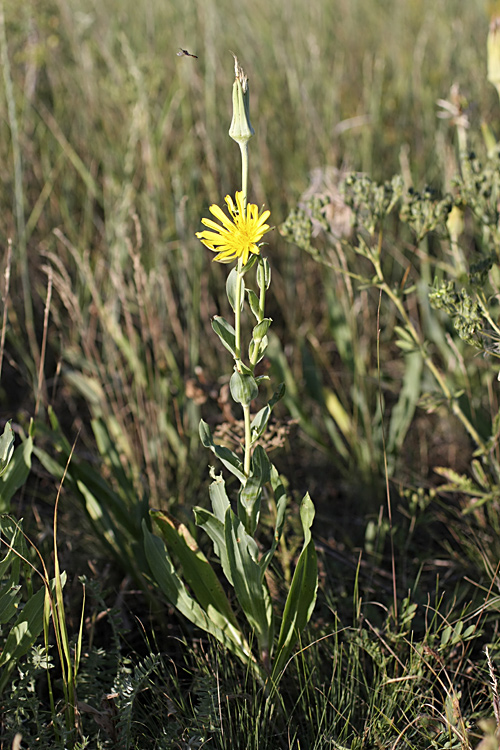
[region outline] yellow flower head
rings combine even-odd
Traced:
[[[242,191],[235,194],[236,204],[228,194],[225,199],[231,218],[226,215],[218,205],[211,205],[209,209],[213,216],[221,222],[222,226],[210,219],[201,219],[202,223],[213,231],[196,232],[196,236],[212,251],[218,253],[213,260],[224,263],[228,263],[241,257],[243,266],[247,263],[250,253],[257,255],[260,253],[259,242],[263,236],[270,228],[266,221],[270,215],[269,209],[259,215],[258,205],[249,204],[244,208]]]

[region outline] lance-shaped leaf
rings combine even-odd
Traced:
[[[238,278],[238,274],[235,265],[228,275],[226,282],[226,293],[231,306],[234,312],[236,312],[237,283]],[[240,287],[239,291],[240,295],[240,309],[243,309],[244,297],[244,284],[242,275],[239,276],[240,283]]]
[[[252,457],[251,472],[245,483],[241,488],[238,497],[238,515],[244,524],[245,528],[250,535],[253,536],[257,526],[260,510],[261,499],[263,486],[270,480],[270,469],[271,465],[266,453],[262,446],[258,445],[256,448]]]
[[[27,549],[22,530],[21,523],[7,516],[0,516],[0,534],[2,538],[2,543],[0,546],[0,579],[5,578],[10,567],[11,573],[9,579],[9,584],[18,584],[21,567],[20,556],[27,557]]]
[[[222,475],[215,476],[215,471],[211,467],[210,475],[214,480],[209,487],[209,491],[213,512],[218,519],[223,523],[227,509],[230,505],[230,502],[226,492],[224,479],[223,479]]]
[[[257,295],[252,289],[246,288],[245,292],[246,291],[250,308],[258,322],[262,313],[260,307],[260,301]]]
[[[17,490],[24,485],[26,481],[31,468],[31,460],[33,449],[33,441],[30,435],[10,455],[8,462],[3,471],[0,471],[0,512],[4,513],[8,513],[10,509],[10,501]],[[0,459],[0,466],[4,461]]]
[[[260,256],[258,269],[257,270],[257,282],[260,289],[264,288],[268,290],[271,282],[271,268],[268,260],[262,256]]]
[[[253,328],[252,335],[255,342],[260,342],[264,337],[267,333],[272,322],[272,318],[264,318]]]
[[[227,554],[235,592],[241,607],[250,625],[258,640],[260,652],[270,653],[272,648],[273,628],[273,617],[271,600],[266,584],[262,580],[260,567],[258,561],[258,548],[253,538],[247,534],[242,523],[229,507],[226,513],[225,526],[225,535]]]
[[[14,433],[11,426],[11,420],[5,424],[3,433],[0,437],[0,476],[4,473],[11,459],[14,449]]]
[[[281,538],[283,531],[287,501],[286,495],[283,493],[277,501],[276,508],[276,519],[273,540],[270,548],[261,558],[259,562],[263,578],[266,570],[273,557]]]
[[[314,519],[315,509],[307,492],[301,503],[300,513],[304,536],[304,545],[298,560],[284,609],[276,653],[276,658],[273,668],[273,675],[276,679],[284,667],[296,643],[301,632],[310,619],[316,600],[318,582],[317,559],[314,543],[311,534],[311,527]]]
[[[176,523],[169,515],[161,511],[151,510],[150,515],[159,529],[160,534],[169,550],[175,555],[182,567],[183,578],[190,588],[195,598],[205,612],[210,612],[213,622],[222,630],[234,630],[234,639],[238,640],[241,636],[236,619],[226,595],[219,580],[209,562],[192,537],[185,525]]]
[[[40,634],[43,627],[44,603],[46,592],[43,586],[23,606],[9,632],[3,644],[3,649],[0,655],[0,695],[8,682],[10,674],[15,667],[20,658],[28,652]],[[55,589],[55,578],[49,582],[52,595]],[[66,576],[64,572],[61,576],[61,585],[65,586]]]
[[[196,626],[210,633],[222,644],[236,655],[255,672],[260,673],[255,660],[243,636],[236,637],[234,629],[230,628],[223,630],[216,625],[212,619],[212,610],[205,612],[195,599],[188,592],[183,582],[176,572],[170,557],[163,541],[148,530],[147,524],[143,521],[143,527],[145,551],[149,566],[154,579],[170,603],[184,616]]]
[[[282,536],[285,519],[285,514],[287,503],[286,491],[280,476],[275,466],[269,461],[270,471],[270,481],[273,492],[276,505],[276,518],[274,535],[271,547],[261,558],[259,562],[263,577],[268,566],[272,558]]]
[[[196,507],[193,510],[196,524],[205,531],[211,540],[214,546],[214,552],[218,557],[225,576],[229,583],[233,586],[233,580],[227,554],[224,525],[224,521],[221,520],[204,508]]]
[[[210,448],[228,470],[232,473],[243,483],[246,479],[242,463],[236,454],[232,452],[229,448],[215,444],[209,427],[207,423],[201,420],[199,428],[200,438],[204,447]]]
[[[235,331],[232,325],[221,316],[216,315],[212,318],[211,323],[213,329],[226,349],[231,353],[233,357],[236,357]]]
[[[253,365],[257,364],[263,357],[268,345],[268,338],[266,334],[272,322],[271,318],[264,318],[253,328],[252,337],[249,346],[249,358]]]
[[[251,429],[252,445],[263,434],[267,426],[273,407],[285,394],[285,384],[281,382],[268,404],[261,409],[253,418],[251,424]]]
[[[13,584],[0,594],[0,624],[5,624],[10,620],[18,613],[22,595],[20,584],[16,585]]]

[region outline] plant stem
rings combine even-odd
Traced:
[[[248,141],[241,142],[240,140],[239,144],[241,153],[242,169],[242,182],[243,204],[246,209],[247,200],[248,182]]]
[[[235,328],[236,332],[235,343],[236,354],[239,359],[239,363],[241,363],[241,337],[240,328],[241,296],[242,263],[241,256],[238,260],[236,297]],[[251,458],[251,418],[249,405],[243,405],[244,429],[244,473],[247,478],[250,474]],[[243,204],[245,209],[247,204],[248,180],[248,141],[239,141],[241,155],[242,171],[242,182]]]
[[[235,300],[235,359],[238,370],[241,371],[241,301],[241,283],[243,274],[242,273],[242,257],[238,258]]]
[[[244,425],[244,438],[245,442],[244,455],[244,472],[246,477],[250,476],[251,453],[251,424],[250,405],[243,405]]]

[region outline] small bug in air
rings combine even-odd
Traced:
[[[186,56],[198,59],[198,56],[193,54],[186,50],[181,48],[180,47],[178,53],[177,51],[177,56]]]

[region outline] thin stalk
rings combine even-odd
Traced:
[[[244,472],[247,477],[250,475],[251,456],[251,424],[250,405],[243,405],[244,425],[244,438],[245,442],[244,463]]]
[[[241,290],[242,270],[243,268],[241,255],[238,259],[237,268],[236,290],[235,297],[235,359],[238,370],[241,370]]]
[[[251,460],[251,418],[249,405],[243,405],[244,429],[244,473],[247,478],[250,474]],[[238,260],[237,277],[236,304],[236,311],[235,316],[236,328],[235,347],[237,356],[241,359],[240,318],[240,311],[241,305],[240,292],[242,273],[242,260],[240,256]],[[244,209],[246,209],[248,188],[248,141],[239,141],[241,155],[242,173],[242,183],[243,203]]]
[[[241,153],[242,167],[242,182],[243,204],[246,209],[247,200],[248,182],[248,141],[241,142],[240,140],[239,144]]]

